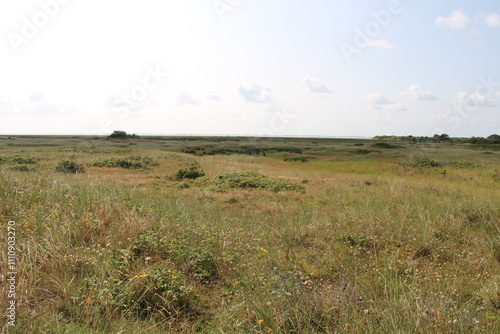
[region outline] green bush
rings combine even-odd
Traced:
[[[357,154],[361,154],[365,155],[370,153],[374,151],[363,149],[358,150],[356,152]]]
[[[383,142],[379,143],[376,143],[372,145],[373,147],[385,149],[393,149],[404,148],[401,146],[392,144]]]
[[[147,254],[147,255],[168,253],[168,247],[169,243],[167,239],[163,236],[151,231],[144,232],[146,233],[138,235],[132,246],[133,255],[137,256]]]
[[[117,296],[119,305],[129,311],[133,311],[142,316],[150,316],[158,313],[170,315],[186,313],[190,312],[199,299],[193,287],[184,285],[182,275],[174,270],[158,267],[153,267],[148,270],[132,277],[124,291]]]
[[[237,188],[253,188],[269,190],[276,192],[283,191],[304,192],[306,187],[287,180],[273,179],[268,178],[268,177],[253,171],[247,171],[245,172],[222,172],[213,178],[208,180],[209,184],[215,187],[216,190],[221,191]]]
[[[17,155],[13,155],[15,156],[5,157],[7,156],[0,157],[0,165],[1,163],[20,164],[29,165],[33,165],[38,163],[37,160],[32,157],[25,157]]]
[[[429,168],[440,167],[443,165],[433,160],[426,158],[417,158],[412,161],[408,162],[402,163],[402,166],[406,167],[425,168]]]
[[[467,161],[451,161],[453,162],[448,162],[443,165],[445,165],[453,168],[462,169],[469,169],[480,168],[484,167],[482,165]]]
[[[191,164],[189,167],[180,169],[174,176],[175,178],[179,180],[188,179],[196,179],[205,176],[205,173],[201,170],[200,170],[196,164]]]
[[[132,156],[124,158],[113,158],[95,161],[88,166],[92,167],[105,167],[116,168],[133,169],[137,169],[146,168],[149,166],[155,166],[159,164],[152,158],[150,157]]]
[[[8,168],[10,170],[15,171],[19,171],[23,172],[32,171],[36,170],[36,166],[31,165],[27,165],[23,164],[24,165],[15,165]]]
[[[75,162],[67,160],[59,162],[55,167],[55,170],[59,172],[66,173],[71,173],[75,174],[84,172],[84,166]]]
[[[309,162],[309,160],[313,157],[302,156],[304,157],[288,157],[284,159],[284,161],[289,162],[305,162],[303,163]]]
[[[196,277],[203,283],[208,283],[213,281],[218,278],[218,269],[217,260],[213,253],[208,250],[201,248],[195,248],[191,251],[190,262],[190,267]]]

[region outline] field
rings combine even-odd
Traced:
[[[439,143],[400,140],[214,137],[148,137],[140,138],[0,136],[0,202],[2,291],[0,298],[4,312],[11,301],[15,301],[15,326],[6,326],[9,319],[3,316],[2,333],[409,333],[500,333],[500,145],[473,145],[454,139]],[[9,297],[8,271],[8,221],[15,222],[15,298]]]

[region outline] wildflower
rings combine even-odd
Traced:
[[[259,325],[263,323],[265,321],[263,319],[259,319],[258,321],[257,319],[257,322]]]

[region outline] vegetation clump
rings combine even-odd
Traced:
[[[402,166],[406,167],[425,168],[429,168],[440,167],[443,165],[442,164],[430,159],[426,158],[418,158],[411,161],[402,163]]]
[[[118,297],[119,305],[129,313],[132,311],[141,316],[150,316],[156,314],[174,315],[179,313],[184,314],[190,312],[199,298],[194,288],[184,284],[182,275],[177,271],[155,266],[134,276],[128,283],[125,288]]]
[[[75,174],[82,173],[84,172],[84,166],[73,161],[67,160],[65,160],[60,162],[55,166],[55,170],[58,172],[70,174],[69,173]]]
[[[223,191],[236,188],[252,188],[268,190],[275,192],[285,191],[298,192],[305,192],[305,186],[286,180],[276,179],[272,179],[266,176],[253,171],[246,171],[244,172],[223,172],[208,180],[208,183],[213,186],[219,191]]]
[[[284,161],[289,162],[301,162],[305,163],[310,161],[311,157],[304,156],[301,156],[297,157],[288,157],[284,159]]]
[[[31,157],[25,157],[17,155],[12,155],[14,156],[1,156],[0,159],[0,164],[5,163],[15,164],[24,165],[34,165],[38,163],[38,162],[35,158]]]
[[[196,179],[205,176],[204,170],[200,170],[197,164],[194,163],[189,166],[185,168],[180,169],[174,176],[177,180],[192,179]]]
[[[471,137],[467,142],[471,144],[480,145],[495,145],[500,144],[500,135],[496,134],[494,134],[487,137],[488,138],[478,137]]]
[[[394,149],[403,148],[402,146],[398,145],[396,145],[384,142],[380,142],[372,145],[373,147],[385,149]]]
[[[132,156],[124,158],[113,158],[95,161],[88,166],[93,167],[105,167],[116,168],[133,169],[137,169],[146,168],[150,166],[155,166],[159,164],[152,158],[150,157]]]
[[[15,165],[8,168],[9,170],[16,171],[26,172],[33,171],[34,171],[38,168],[34,165],[18,164],[20,165]]]

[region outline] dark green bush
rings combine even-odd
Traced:
[[[357,154],[361,154],[365,155],[370,153],[374,151],[363,149],[358,150],[356,152]]]
[[[25,157],[17,155],[13,155],[15,156],[6,156],[0,157],[0,165],[1,163],[20,164],[29,165],[33,165],[38,163],[37,160],[32,157]]]
[[[273,179],[268,178],[268,177],[253,171],[247,171],[245,172],[223,172],[211,179],[207,181],[210,185],[214,186],[216,191],[223,191],[236,188],[255,188],[268,190],[276,192],[283,191],[304,192],[306,187],[287,180]]]
[[[188,179],[196,179],[205,176],[205,175],[204,171],[200,170],[197,164],[191,164],[189,167],[183,168],[178,171],[174,176],[175,178],[179,180]]]
[[[426,158],[417,158],[412,161],[408,162],[402,163],[402,166],[406,167],[425,168],[429,168],[440,167],[443,165],[433,160]]]
[[[137,169],[146,168],[149,166],[154,166],[159,164],[152,158],[150,157],[133,156],[123,158],[113,158],[95,161],[88,166],[93,167],[105,167],[116,168],[133,169]]]
[[[401,148],[403,147],[399,145],[389,144],[391,143],[379,142],[381,143],[376,143],[372,145],[373,147],[385,149],[396,149]]]
[[[306,156],[302,157],[288,157],[284,159],[284,161],[289,162],[303,162],[305,163],[310,161],[308,160],[312,158],[311,157],[307,157]]]
[[[67,160],[59,162],[55,167],[55,170],[59,172],[66,173],[71,173],[75,174],[84,172],[84,166],[75,162]]]

